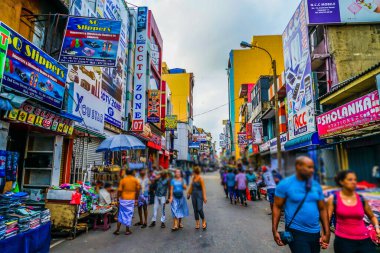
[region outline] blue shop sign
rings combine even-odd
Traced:
[[[3,85],[8,88],[16,91],[24,95],[60,109],[62,108],[67,70],[64,66],[60,64],[54,59],[10,28],[3,23],[0,23],[0,25],[10,31],[10,39],[8,47],[6,61],[4,69],[4,76],[2,82]]]

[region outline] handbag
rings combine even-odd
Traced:
[[[182,191],[180,192],[173,192],[173,196],[178,199],[181,199],[183,196],[183,192]]]
[[[309,179],[306,183],[306,191],[305,195],[300,203],[297,208],[294,214],[289,223],[285,225],[285,231],[283,231],[279,232],[281,240],[285,245],[290,243],[294,241],[294,238],[291,232],[289,229],[295,218],[298,213],[302,207],[311,189],[312,183],[312,179]]]

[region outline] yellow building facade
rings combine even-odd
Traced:
[[[229,110],[231,125],[231,136],[232,150],[237,160],[241,158],[239,146],[237,140],[237,135],[241,128],[241,123],[239,115],[240,106],[244,103],[244,99],[238,97],[242,84],[254,83],[258,80],[260,76],[273,74],[270,59],[267,53],[254,47],[253,49],[247,49],[231,50],[229,57],[228,69],[229,85]],[[282,35],[269,35],[267,36],[253,36],[252,39],[251,44],[266,49],[277,63],[277,72],[279,76],[284,69],[284,65],[282,41]]]
[[[169,69],[166,63],[163,63],[162,72],[162,80],[166,81],[167,84],[170,88],[171,92],[171,96],[173,108],[173,115],[178,115],[178,122],[188,122],[188,118],[193,118],[193,73],[178,73],[185,70],[180,69],[176,69],[170,70]]]

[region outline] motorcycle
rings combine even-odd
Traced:
[[[249,182],[248,185],[248,189],[250,193],[251,199],[252,201],[256,201],[257,199],[257,189],[258,191],[257,183],[255,182]]]

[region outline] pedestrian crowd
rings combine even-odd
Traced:
[[[261,199],[260,192],[260,187],[266,187],[267,198],[270,204],[272,217],[272,227],[273,237],[278,246],[288,245],[292,253],[319,253],[321,249],[329,248],[331,230],[336,231],[333,246],[335,253],[376,253],[376,246],[373,240],[380,237],[379,221],[372,211],[367,201],[356,192],[357,184],[356,174],[352,171],[340,171],[335,178],[336,184],[342,188],[325,200],[321,185],[314,178],[314,163],[312,159],[303,155],[295,160],[295,174],[284,179],[276,170],[270,171],[266,166],[262,166],[260,170],[247,169],[244,174],[243,166],[239,163],[236,169],[221,169],[221,180],[225,193],[231,204],[237,204],[239,198],[242,206],[247,206],[246,193],[250,194],[252,200]],[[285,227],[282,231],[278,230],[282,213],[285,217]],[[364,220],[365,215],[371,222],[374,229],[368,229]]]
[[[132,226],[148,227],[148,205],[153,203],[153,213],[149,227],[156,227],[157,217],[161,211],[160,226],[162,229],[166,228],[166,205],[170,204],[170,208],[173,219],[172,231],[177,231],[184,228],[183,219],[189,215],[189,211],[187,203],[187,199],[191,199],[193,207],[195,220],[195,229],[207,230],[207,224],[202,204],[207,203],[207,199],[205,183],[199,167],[194,167],[191,181],[190,174],[187,170],[184,176],[180,169],[176,169],[173,175],[170,171],[155,167],[152,171],[147,172],[145,169],[137,172],[133,170],[126,170],[126,174],[120,181],[118,191],[118,203],[109,203],[111,198],[109,194],[110,190],[110,185],[106,184],[101,190],[104,201],[109,204],[113,204],[117,222],[117,228],[113,235],[119,235],[122,224],[126,227],[125,235],[131,234],[132,220],[136,206],[138,211],[139,221]],[[187,193],[185,192],[189,186]]]

